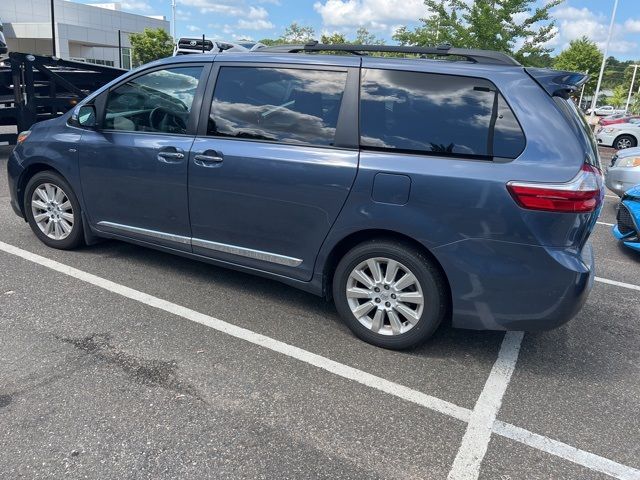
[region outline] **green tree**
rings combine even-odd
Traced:
[[[384,40],[378,38],[373,34],[369,32],[366,28],[362,27],[356,31],[356,35],[354,39],[350,41],[343,33],[334,33],[330,35],[323,34],[321,37],[321,43],[328,44],[334,44],[338,43],[347,44],[370,45],[384,45]]]
[[[281,39],[275,39],[265,38],[260,40],[259,41],[259,42],[265,44],[263,45],[270,46],[277,45],[283,43],[279,40]]]
[[[353,43],[357,44],[366,45],[384,45],[384,40],[378,38],[373,34],[369,32],[366,28],[360,27],[356,32],[356,36]]]
[[[158,59],[167,57],[172,55],[174,44],[172,37],[162,28],[151,29],[146,27],[143,32],[130,34],[130,40],[133,52],[133,57],[134,65],[141,65]]]
[[[624,108],[627,99],[628,93],[628,87],[622,84],[617,86],[613,90],[613,95],[609,98],[609,102],[616,107],[620,108]]]
[[[346,37],[342,34],[338,33],[334,33],[331,35],[322,34],[320,42],[324,44],[343,44],[348,43]]]
[[[548,22],[550,9],[560,4],[563,0],[551,0],[536,8],[537,0],[477,0],[470,2],[463,0],[424,0],[424,4],[431,15],[421,20],[422,24],[413,30],[403,27],[397,30],[392,38],[404,45],[420,45],[424,46],[450,43],[456,47],[488,49],[512,54],[521,62],[527,64],[527,57],[548,54],[551,50],[544,45],[556,35],[554,21]],[[526,15],[525,20],[517,20],[521,15]]]
[[[585,87],[585,94],[590,95],[594,93],[603,55],[594,42],[584,36],[570,42],[569,47],[562,51],[555,59],[553,67],[557,69],[583,73],[588,71],[590,78]]]
[[[309,26],[301,26],[296,22],[292,22],[285,30],[283,34],[280,38],[280,43],[290,43],[292,44],[305,43],[313,39],[315,32],[313,28]]]

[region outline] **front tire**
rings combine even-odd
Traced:
[[[630,135],[621,135],[615,139],[613,146],[616,150],[626,149],[627,148],[631,148],[637,146],[637,139]]]
[[[403,243],[389,240],[373,240],[354,247],[340,261],[333,277],[333,297],[337,310],[349,328],[362,340],[380,347],[399,350],[418,346],[432,336],[446,314],[448,302],[447,287],[441,273],[421,251]]]
[[[80,205],[71,187],[66,180],[56,173],[51,171],[42,171],[34,175],[29,181],[25,189],[24,204],[24,211],[28,222],[35,235],[44,243],[50,247],[67,250],[77,248],[83,242],[83,229]]]

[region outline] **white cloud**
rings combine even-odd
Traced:
[[[259,20],[257,19],[263,20],[268,18],[268,12],[262,7],[257,7],[251,6],[247,15],[248,18],[252,20]]]
[[[230,4],[219,0],[179,0],[180,4],[185,6],[197,8],[202,13],[212,13],[225,16],[234,17],[239,17],[235,25],[226,24],[223,28],[223,34],[231,35],[237,30],[265,30],[274,28],[274,24],[269,19],[269,13],[263,6],[251,6],[247,7],[241,3]]]
[[[558,47],[562,49],[567,48],[570,41],[585,36],[597,44],[600,50],[604,50],[608,33],[610,18],[606,16],[597,14],[587,8],[578,8],[567,6],[553,10],[552,16],[558,20],[557,25],[558,34],[552,41],[548,42],[548,46],[553,48]],[[625,33],[633,31],[636,21],[629,20],[623,25],[615,23],[608,54],[623,54],[631,52],[637,47],[637,43],[625,39]],[[640,21],[637,21],[638,25],[640,32]]]
[[[137,11],[142,12],[147,12],[152,10],[152,8],[147,2],[140,0],[122,0],[121,3],[123,10]]]
[[[178,20],[188,20],[191,16],[191,12],[187,10],[177,9],[176,12],[176,16]]]
[[[274,24],[267,20],[257,19],[259,20],[249,20],[239,19],[236,26],[238,29],[251,30],[265,30],[273,28]]]
[[[257,7],[251,6],[248,13],[246,14],[246,18],[239,19],[236,26],[238,29],[251,30],[261,30],[270,29],[275,26],[268,19],[268,12],[262,7]]]
[[[189,31],[192,32],[200,32],[203,30],[199,27],[194,25],[189,25],[185,28]]]
[[[625,29],[627,32],[634,33],[640,33],[640,20],[628,19],[624,24]]]
[[[553,12],[553,17],[560,20],[589,20],[594,19],[595,15],[592,11],[585,7],[580,9],[569,6],[557,8]],[[604,20],[601,17],[600,20]]]
[[[218,0],[179,0],[179,3],[186,6],[198,8],[201,13],[213,13],[231,16],[240,16],[244,14],[246,10],[238,6],[222,3]]]
[[[425,17],[427,13],[423,0],[326,0],[314,2],[314,9],[321,15],[324,25],[328,27],[345,27],[364,26],[377,30],[387,30],[394,24],[414,22],[419,18]]]

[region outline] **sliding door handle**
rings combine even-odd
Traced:
[[[209,154],[207,152],[200,154],[194,155],[194,164],[204,167],[213,167],[223,162],[223,157],[215,153]]]
[[[185,155],[184,153],[175,149],[169,150],[162,150],[157,153],[157,159],[164,163],[180,163],[184,159]]]

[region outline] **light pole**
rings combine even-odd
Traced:
[[[176,42],[176,0],[172,0],[171,4],[172,10],[172,33],[173,41]]]
[[[633,88],[636,76],[637,70],[640,65],[636,64],[632,66],[634,67],[634,69],[630,86],[628,96],[625,107],[625,112],[627,112],[629,107],[630,102]]]
[[[50,5],[51,21],[52,43],[52,56],[56,58],[56,37],[55,39],[56,33],[55,25],[54,6],[54,0],[51,0]]]
[[[618,4],[618,0],[615,0],[606,42],[603,57],[595,93],[592,100],[591,111],[592,120],[595,114],[595,110],[597,103],[597,99],[599,95],[602,79],[606,63],[608,51],[615,19],[616,12]]]

